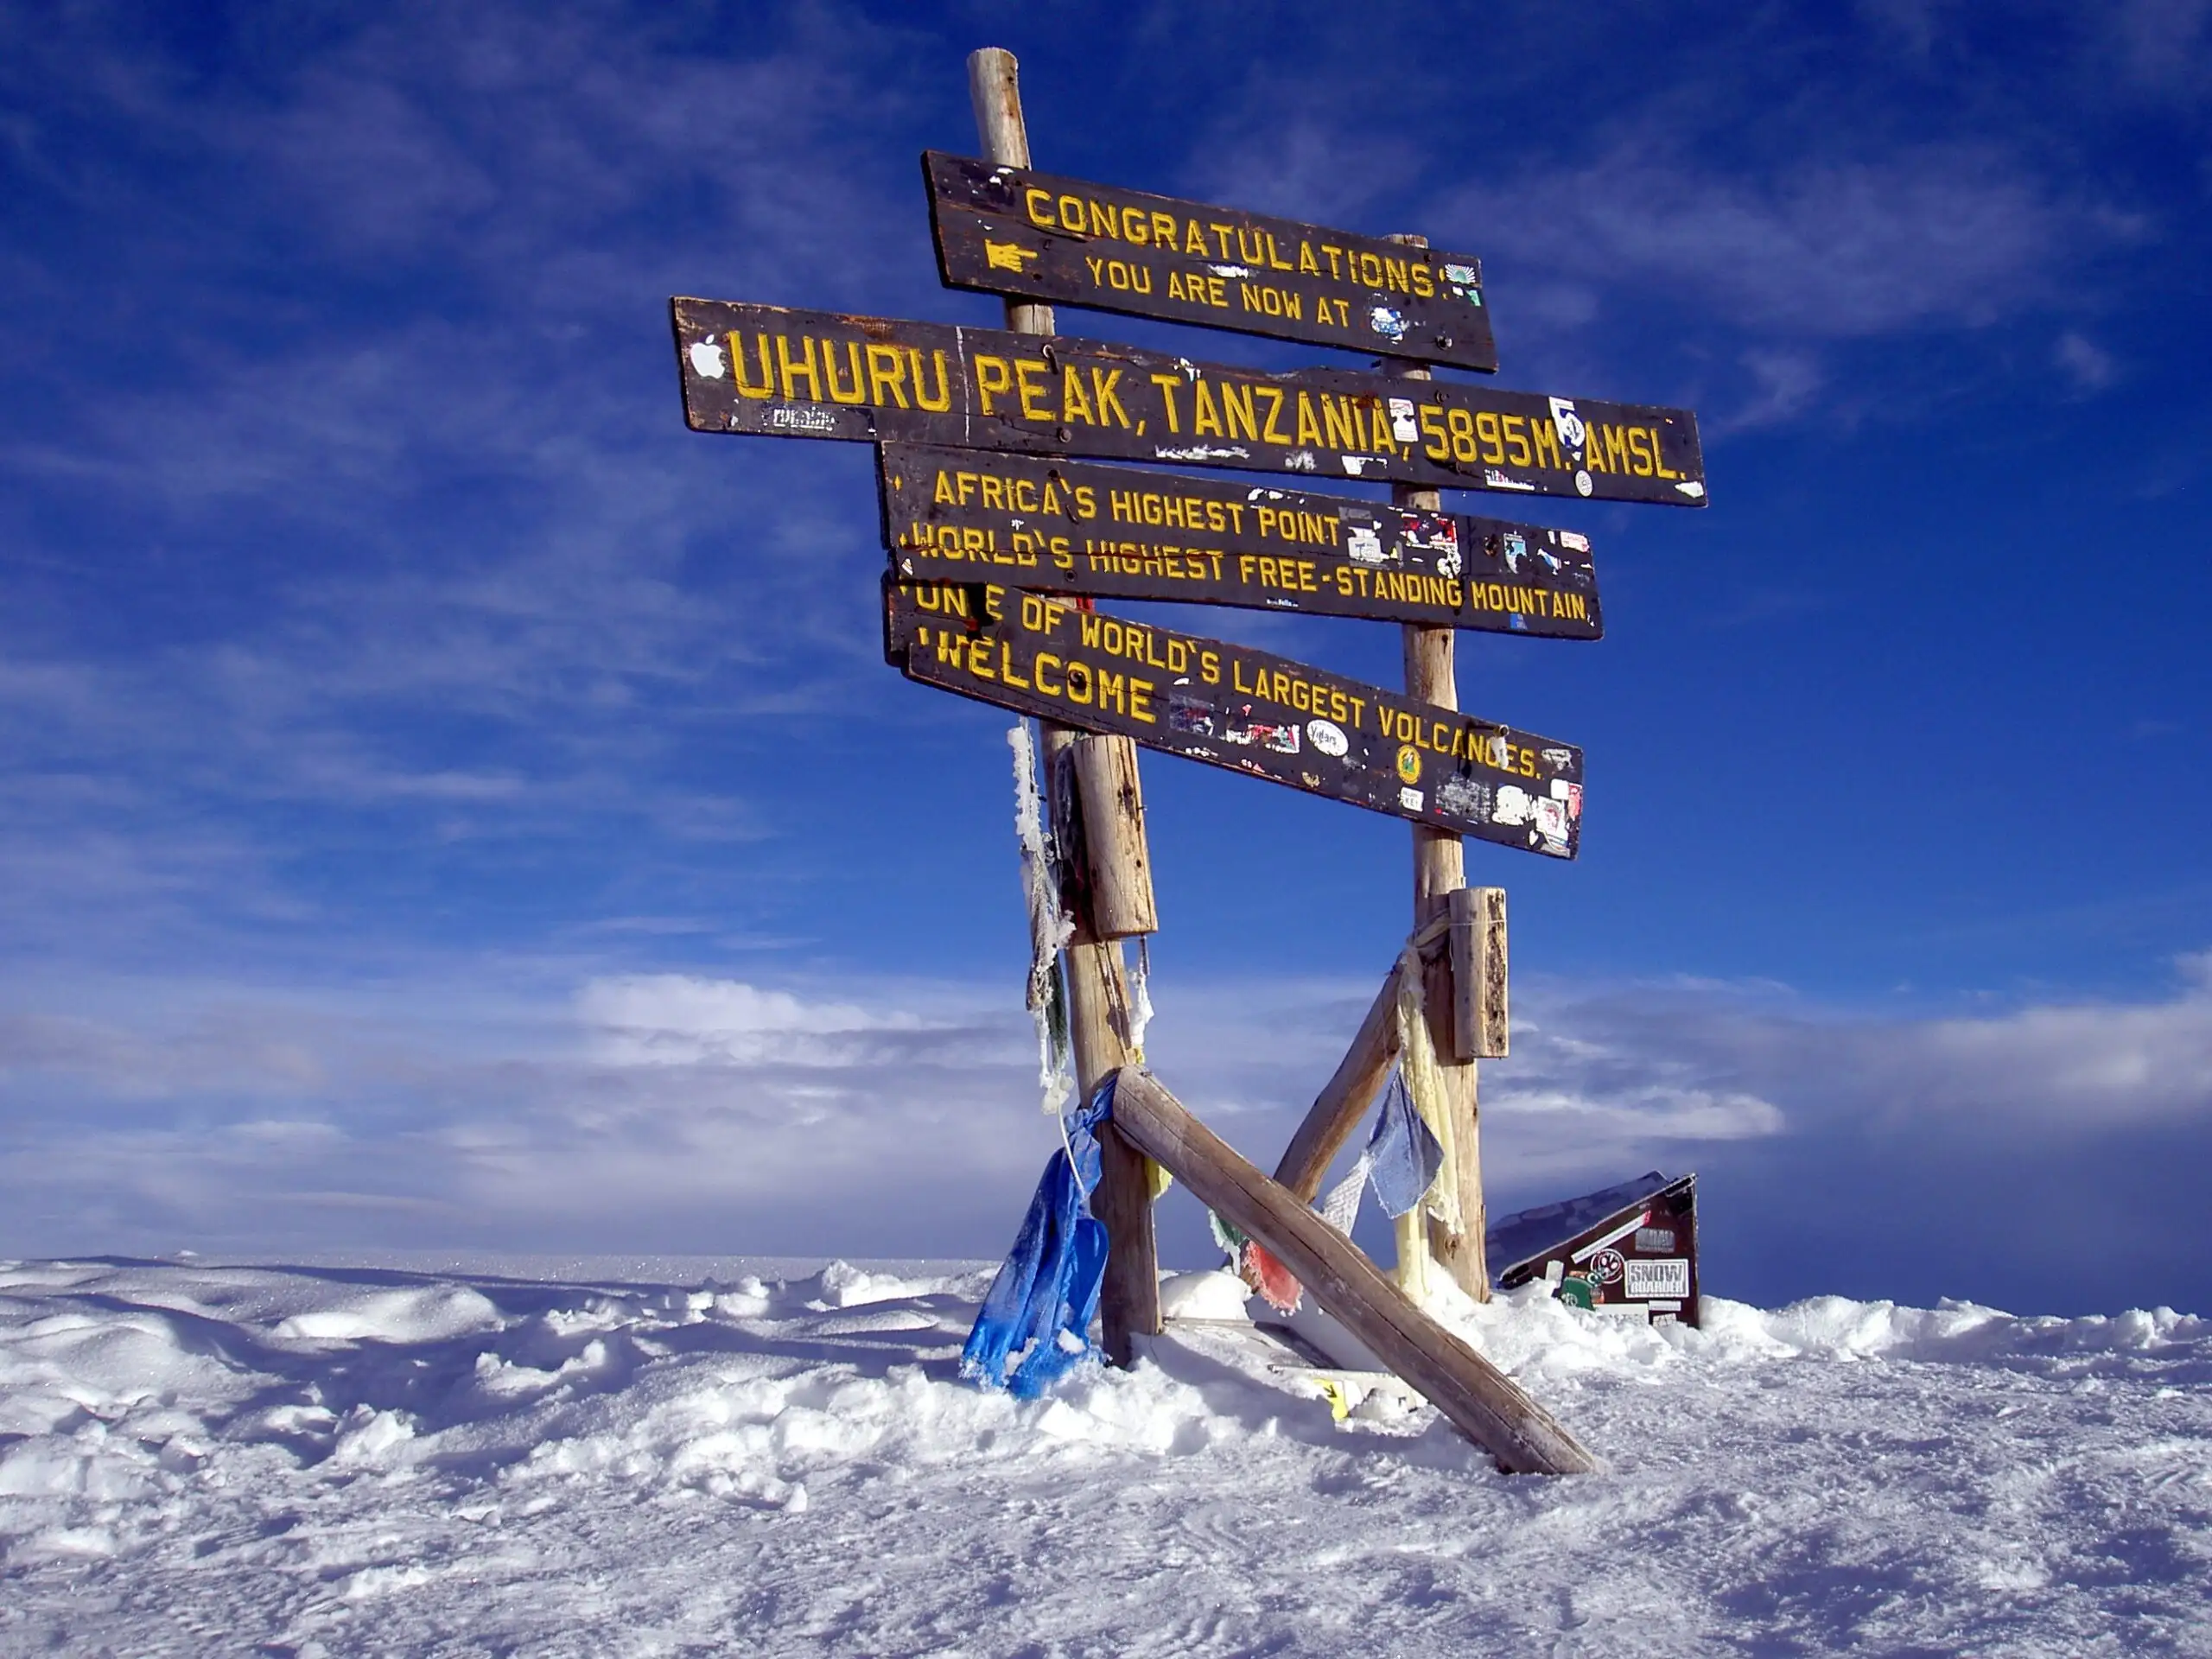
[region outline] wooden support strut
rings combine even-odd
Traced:
[[[1156,927],[1134,745],[1125,737],[1093,736],[1042,721],[1044,769],[1048,790],[1077,789],[1079,800],[1052,802],[1054,822],[1083,821],[1086,866],[1076,883],[1088,900],[1077,918],[1077,935],[1065,954],[1071,1041],[1078,1086],[1086,1099],[1103,1077],[1135,1058],[1128,1022],[1130,999],[1119,938]],[[1135,1336],[1158,1334],[1161,1330],[1150,1171],[1146,1159],[1109,1125],[1099,1135],[1103,1169],[1091,1208],[1108,1231],[1109,1251],[1101,1296],[1102,1341],[1108,1360],[1119,1366],[1132,1363]],[[967,59],[971,101],[986,160],[1025,168],[1032,166],[1014,55],[1001,48],[985,47]],[[1004,308],[1008,329],[1039,335],[1055,332],[1051,306],[1007,300]]]
[[[1274,1179],[1310,1203],[1316,1196],[1326,1171],[1368,1109],[1397,1056],[1398,1043],[1395,1017],[1398,972],[1395,965],[1388,974],[1338,1069],[1317,1097],[1280,1160]],[[1412,941],[1425,960],[1444,950],[1448,918],[1440,916],[1415,932]]]
[[[1116,1079],[1112,1116],[1122,1136],[1165,1166],[1203,1203],[1259,1243],[1284,1263],[1319,1305],[1510,1473],[1567,1474],[1595,1471],[1600,1465],[1561,1425],[1491,1363],[1427,1315],[1300,1198],[1251,1165],[1199,1122],[1148,1073],[1128,1067]]]
[[[1401,1273],[1408,1285],[1419,1284],[1420,1264],[1408,1258],[1425,1249],[1444,1265],[1463,1290],[1479,1303],[1490,1298],[1484,1238],[1485,1224],[1478,1130],[1477,1078],[1473,1064],[1459,1059],[1449,957],[1427,968],[1422,1001],[1444,1085],[1443,1109],[1452,1116],[1451,1133],[1444,1137],[1455,1162],[1445,1176],[1457,1194],[1461,1225],[1455,1233],[1437,1224],[1422,1237],[1422,1208],[1400,1220]],[[1413,827],[1413,926],[1418,930],[1446,913],[1450,893],[1465,886],[1463,845],[1458,834],[1417,823]],[[1408,696],[1442,707],[1458,709],[1452,629],[1407,623],[1402,628],[1405,683]],[[1390,498],[1395,507],[1432,512],[1441,511],[1440,494],[1434,491],[1394,484]],[[1427,365],[1385,358],[1380,366],[1401,378],[1433,378]],[[1402,234],[1389,240],[1426,248],[1426,237]]]

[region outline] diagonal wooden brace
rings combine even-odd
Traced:
[[[1319,1304],[1510,1473],[1565,1474],[1596,1471],[1598,1461],[1510,1378],[1422,1311],[1351,1244],[1282,1184],[1272,1180],[1214,1135],[1147,1072],[1128,1066],[1116,1073],[1112,1121],[1126,1141],[1164,1166],[1204,1203],[1283,1262]]]

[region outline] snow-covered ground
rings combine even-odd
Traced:
[[[1771,1313],[1710,1300],[1705,1332],[1644,1330],[1538,1300],[1446,1310],[1611,1465],[1602,1477],[1505,1479],[1430,1413],[1401,1425],[1333,1424],[1326,1406],[1173,1344],[1129,1374],[1082,1372],[1052,1399],[1023,1404],[957,1382],[953,1365],[988,1269],[676,1262],[435,1270],[97,1261],[0,1263],[0,1650],[10,1654],[1212,1654],[2212,1653],[2212,1323],[2163,1311],[2068,1320],[1821,1300]]]

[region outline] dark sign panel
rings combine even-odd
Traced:
[[[677,297],[671,307],[688,422],[696,430],[941,445],[1020,453],[1167,461],[1322,478],[1358,478],[1424,486],[1703,505],[1706,491],[1694,416],[1685,410],[1560,398],[1457,382],[1397,379],[1374,373],[1313,371],[1276,375],[1083,340]]]
[[[1218,480],[969,450],[886,444],[878,452],[884,535],[896,575],[911,581],[995,582],[1033,591],[1280,609],[1591,640],[1603,632],[1588,540],[1577,533]]]
[[[1502,845],[1572,859],[1579,843],[1584,759],[1580,749],[1436,707],[1262,652],[1079,609],[1069,601],[993,585],[916,584],[886,581],[886,657],[909,677],[990,703],[1091,731],[1126,734],[1142,745]]]
[[[1478,259],[1281,219],[930,151],[922,157],[942,277],[947,285],[1489,371],[1498,366]]]
[[[1694,1173],[1671,1181],[1655,1171],[1632,1182],[1503,1217],[1487,1229],[1487,1255],[1498,1287],[1510,1289],[1536,1281],[1548,1284],[1557,1297],[1576,1306],[1643,1322],[1700,1324]]]

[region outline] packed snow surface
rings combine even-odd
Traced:
[[[1130,1373],[1084,1370],[1052,1397],[1023,1404],[959,1382],[955,1363],[988,1268],[663,1263],[565,1274],[92,1261],[0,1263],[0,1652],[82,1655],[1229,1654],[2212,1653],[2212,1325],[2164,1310],[2073,1320],[1819,1299],[1772,1313],[1709,1299],[1705,1331],[1641,1328],[1522,1294],[1489,1306],[1440,1309],[1606,1460],[1608,1473],[1573,1479],[1506,1478],[1427,1408],[1344,1422],[1265,1370],[1170,1339]],[[1187,1318],[1237,1319],[1242,1301],[1213,1277],[1170,1286]]]

